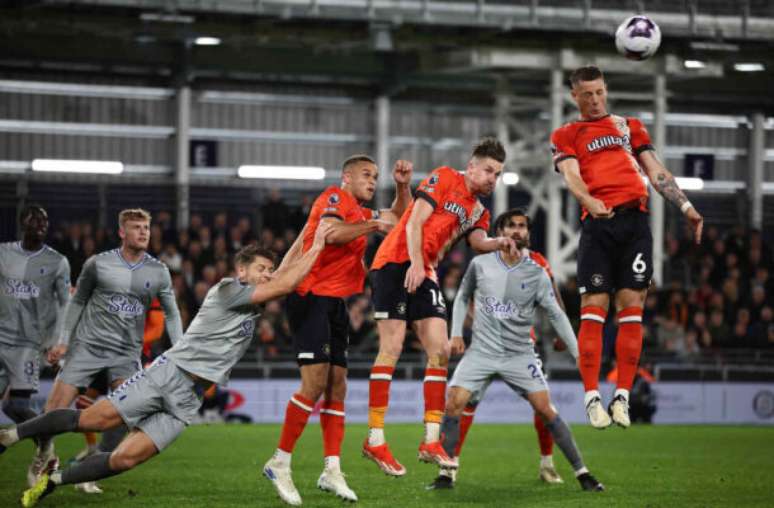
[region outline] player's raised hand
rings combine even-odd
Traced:
[[[451,355],[454,356],[462,355],[465,350],[465,344],[463,338],[460,336],[453,336],[451,339]]]
[[[408,293],[414,293],[416,290],[422,283],[426,277],[424,266],[421,264],[417,264],[411,263],[405,277],[404,286],[407,289]]]
[[[62,357],[63,357],[67,350],[67,345],[63,344],[57,344],[49,349],[47,353],[46,358],[47,362],[52,365],[56,365]]]
[[[515,256],[518,250],[515,242],[512,238],[506,237],[497,237],[496,239],[498,243],[498,249],[506,253],[511,256]]]
[[[386,234],[390,232],[394,228],[395,224],[393,222],[381,219],[374,219],[372,223],[375,223],[377,227],[377,231],[380,233]]]
[[[593,218],[601,218],[608,219],[612,218],[615,214],[613,210],[605,205],[603,201],[595,198],[590,198],[584,205]]]
[[[413,172],[413,164],[411,161],[401,160],[397,160],[394,165],[393,170],[393,177],[394,181],[398,184],[410,184]]]
[[[312,247],[318,250],[322,250],[325,246],[327,236],[331,233],[332,229],[332,224],[325,222],[320,222],[316,230],[313,242]]]
[[[697,245],[701,243],[702,232],[703,228],[703,217],[697,212],[695,208],[691,207],[687,209],[685,215],[690,226],[694,232],[694,238]]]

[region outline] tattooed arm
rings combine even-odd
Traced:
[[[674,177],[664,166],[657,157],[654,151],[650,150],[646,150],[639,155],[639,159],[653,187],[667,200],[679,208],[684,214],[694,232],[695,242],[700,244],[703,225],[703,218],[693,206],[677,184]]]

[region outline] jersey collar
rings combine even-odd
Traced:
[[[17,244],[18,249],[26,256],[30,258],[34,257],[40,254],[45,250],[47,246],[44,243],[42,246],[39,250],[35,251],[28,251],[23,248],[21,240],[17,242]]]
[[[149,256],[146,251],[140,260],[134,265],[128,262],[123,256],[119,247],[115,251],[120,260],[125,264],[130,271],[133,271],[145,264]]]
[[[494,252],[496,257],[496,258],[501,265],[505,270],[509,272],[514,270],[520,266],[524,261],[526,257],[523,254],[518,263],[510,267],[501,256],[500,250]]]

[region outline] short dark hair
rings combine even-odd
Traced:
[[[496,218],[495,225],[495,231],[504,229],[505,225],[511,217],[518,216],[524,216],[526,219],[528,232],[531,228],[531,222],[530,218],[527,214],[527,212],[524,208],[518,207],[509,210],[501,214]]]
[[[601,70],[596,65],[589,65],[575,69],[570,76],[570,80],[572,87],[576,87],[581,81],[593,81],[597,79],[602,79],[604,82],[604,76]]]
[[[342,171],[344,171],[352,164],[359,162],[368,162],[376,165],[375,160],[371,157],[365,154],[355,154],[350,156],[343,162],[342,167]]]
[[[472,157],[485,158],[491,158],[501,163],[504,163],[506,158],[506,152],[501,142],[497,138],[491,137],[487,137],[482,139],[474,146],[473,150]]]
[[[21,211],[19,218],[19,223],[22,224],[29,216],[31,214],[35,212],[39,212],[47,216],[48,215],[45,209],[39,204],[35,203],[32,203],[25,206]]]
[[[250,264],[258,257],[262,257],[270,260],[276,266],[276,256],[274,252],[270,250],[253,243],[246,246],[239,250],[235,255],[235,264],[246,266]]]

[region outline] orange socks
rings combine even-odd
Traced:
[[[616,354],[618,370],[618,377],[617,388],[622,388],[628,391],[631,390],[634,378],[638,367],[638,363],[642,347],[643,336],[642,323],[642,309],[638,307],[629,307],[620,311],[617,316],[619,325],[616,341]]]
[[[389,393],[394,367],[388,366],[378,366],[374,365],[371,370],[369,384],[369,403],[368,424],[369,428],[384,428],[384,419],[389,403]]]
[[[534,416],[534,426],[537,432],[538,439],[541,453],[541,456],[547,456],[552,455],[553,445],[554,441],[550,432],[546,427],[542,419],[536,413]]]
[[[344,437],[345,419],[344,402],[340,401],[333,401],[325,400],[320,410],[320,422],[322,430],[325,457],[334,456],[340,456],[341,446]]]
[[[578,336],[578,343],[580,359],[580,371],[584,386],[586,392],[598,389],[599,377],[601,365],[602,345],[602,333],[604,324],[608,313],[602,307],[594,306],[586,306],[581,309],[581,324]]]
[[[291,398],[287,406],[285,418],[278,448],[288,453],[292,453],[296,443],[303,432],[314,406],[313,402],[296,393]]]

